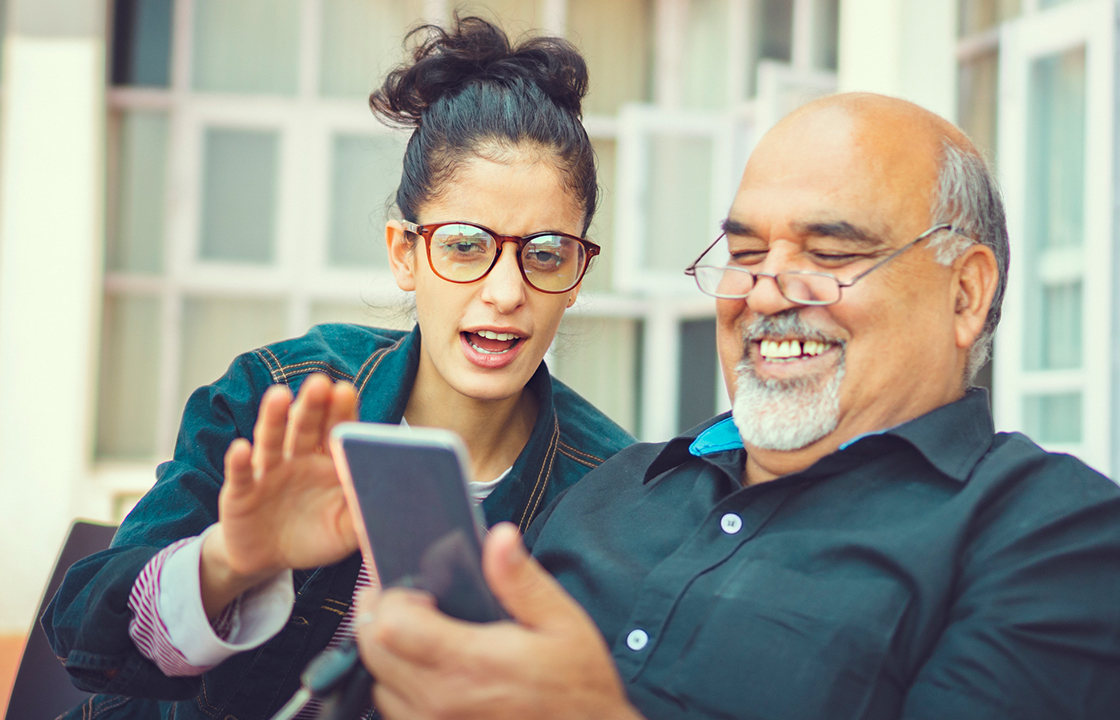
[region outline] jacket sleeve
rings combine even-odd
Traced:
[[[158,466],[156,483],[120,526],[109,549],[81,560],[70,569],[43,616],[42,625],[54,651],[69,672],[75,685],[83,691],[172,700],[187,698],[197,694],[198,678],[169,678],[139,652],[129,636],[129,594],[141,570],[159,550],[184,537],[196,536],[217,520],[217,499],[223,479],[224,453],[235,437],[251,438],[261,395],[270,383],[269,374],[251,353],[237,358],[225,375],[214,384],[197,389],[189,398],[182,419],[173,460]]]

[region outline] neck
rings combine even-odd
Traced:
[[[497,477],[514,463],[527,443],[535,423],[539,403],[534,393],[525,387],[517,396],[495,400],[479,400],[448,390],[445,384],[426,382],[422,365],[410,394],[404,415],[410,425],[442,428],[454,431],[462,438],[470,456],[471,480],[488,481]]]

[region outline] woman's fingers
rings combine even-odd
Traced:
[[[324,448],[328,446],[330,432],[338,423],[357,420],[357,394],[352,384],[340,380],[333,385],[329,410],[321,431],[321,443]]]
[[[225,482],[229,492],[236,498],[241,497],[252,490],[253,476],[253,470],[251,462],[252,447],[247,439],[237,438],[230,445],[226,452],[224,461],[225,467]]]
[[[328,413],[328,409],[332,396],[332,381],[323,373],[314,373],[305,380],[300,390],[291,412],[284,444],[284,457],[288,458],[317,451],[321,448],[322,427]]]
[[[268,470],[283,462],[283,449],[289,410],[291,403],[291,394],[287,386],[275,385],[267,389],[263,397],[254,430],[252,461],[254,477],[259,481]]]

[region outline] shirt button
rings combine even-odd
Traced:
[[[634,651],[640,651],[648,644],[649,638],[648,634],[644,631],[640,629],[635,629],[630,632],[626,639],[626,643],[629,648]]]
[[[733,513],[727,513],[722,516],[720,522],[721,529],[727,534],[733,535],[739,532],[742,527],[742,520],[740,516]]]

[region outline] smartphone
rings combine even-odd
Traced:
[[[331,433],[331,450],[345,492],[366,561],[374,563],[383,588],[402,585],[420,588],[433,594],[441,612],[468,621],[487,622],[508,618],[482,578],[481,548],[485,530],[480,510],[469,500],[467,490],[468,469],[466,449],[457,434],[445,430],[373,423],[341,422]]]

